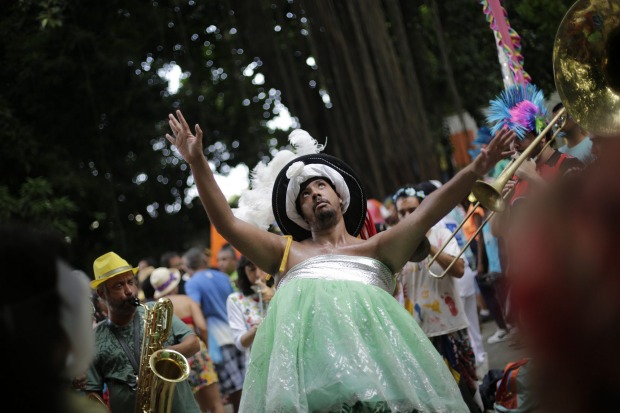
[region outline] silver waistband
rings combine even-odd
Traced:
[[[347,281],[354,281],[369,285],[374,285],[392,294],[395,288],[396,284],[395,278],[392,272],[381,262],[373,258],[343,255],[321,255],[306,260],[291,268],[279,284],[277,288],[282,288],[283,286],[296,279],[320,279],[330,281],[346,280]]]

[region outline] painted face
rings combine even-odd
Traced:
[[[413,212],[421,204],[417,197],[412,196],[410,197],[401,197],[396,200],[396,206],[398,214],[400,221]]]

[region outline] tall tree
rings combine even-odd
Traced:
[[[79,267],[88,269],[95,257],[109,250],[117,251],[135,262],[145,255],[159,255],[164,249],[182,249],[198,239],[208,243],[209,225],[197,200],[188,201],[191,189],[187,168],[170,150],[163,137],[166,114],[176,107],[184,107],[191,119],[209,118],[210,136],[208,151],[221,171],[238,162],[233,156],[251,156],[254,162],[257,153],[269,153],[271,136],[262,123],[274,115],[264,107],[268,92],[243,74],[241,68],[253,62],[237,49],[232,53],[235,37],[230,30],[222,32],[216,19],[209,18],[217,3],[198,5],[187,2],[181,5],[174,1],[140,2],[72,0],[47,2],[33,0],[14,3],[3,2],[0,20],[0,54],[5,65],[0,68],[0,114],[2,162],[0,168],[4,198],[9,205],[21,205],[25,199],[47,205],[55,199],[68,201],[75,209],[54,210],[66,221],[75,225],[58,225],[72,242]],[[157,71],[170,65],[177,59],[191,75],[184,82],[181,94],[173,94]],[[5,218],[42,221],[39,207],[30,212],[24,208],[16,209]],[[43,196],[26,198],[21,192],[27,179],[42,182]],[[227,10],[221,10],[220,16],[228,16]],[[217,54],[217,63],[209,58]]]
[[[434,15],[427,1],[323,0],[309,2],[300,0],[155,0],[144,2],[77,0],[22,0],[0,3],[0,121],[0,193],[0,220],[18,219],[49,224],[62,231],[73,244],[77,266],[87,270],[96,256],[113,249],[134,262],[146,255],[157,256],[166,249],[183,249],[197,242],[208,243],[209,223],[193,191],[191,175],[164,139],[167,113],[181,107],[189,119],[207,127],[205,150],[218,172],[225,173],[241,161],[251,166],[287,143],[285,133],[268,125],[284,103],[301,126],[322,142],[327,139],[327,152],[341,157],[361,173],[372,197],[383,197],[403,183],[445,175],[449,149],[443,124],[444,117],[458,110],[457,95],[463,107],[480,120],[482,107],[500,90],[501,80],[493,37],[478,2],[439,1]],[[526,70],[550,93],[552,74],[547,63],[550,59],[554,32],[570,1],[555,0],[553,10],[546,10],[542,0],[505,2],[513,26],[522,36]],[[437,38],[438,18],[454,80],[450,93]],[[180,89],[171,90],[164,73],[181,68]]]

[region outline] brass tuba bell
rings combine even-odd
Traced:
[[[597,136],[616,136],[620,131],[620,0],[579,0],[573,4],[564,17],[557,31],[553,52],[553,64],[556,87],[561,100],[567,111],[580,127]]]
[[[561,115],[568,112],[578,125],[595,136],[617,136],[620,132],[620,0],[577,0],[565,15],[556,34],[553,52],[553,63],[556,88],[564,106],[550,123],[523,153],[503,171],[494,183],[487,183],[482,180],[477,181],[471,190],[481,204],[493,211],[500,212],[505,209],[505,202],[502,195],[502,190],[521,164],[530,157],[531,153]]]

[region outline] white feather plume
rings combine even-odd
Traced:
[[[238,218],[265,230],[275,221],[272,208],[272,192],[275,180],[282,168],[292,160],[300,156],[319,153],[324,149],[325,145],[319,144],[306,130],[296,129],[289,134],[289,142],[292,146],[292,150],[285,149],[278,152],[269,163],[259,162],[250,173],[250,187],[242,192],[239,199],[238,208],[233,209],[234,215]]]

